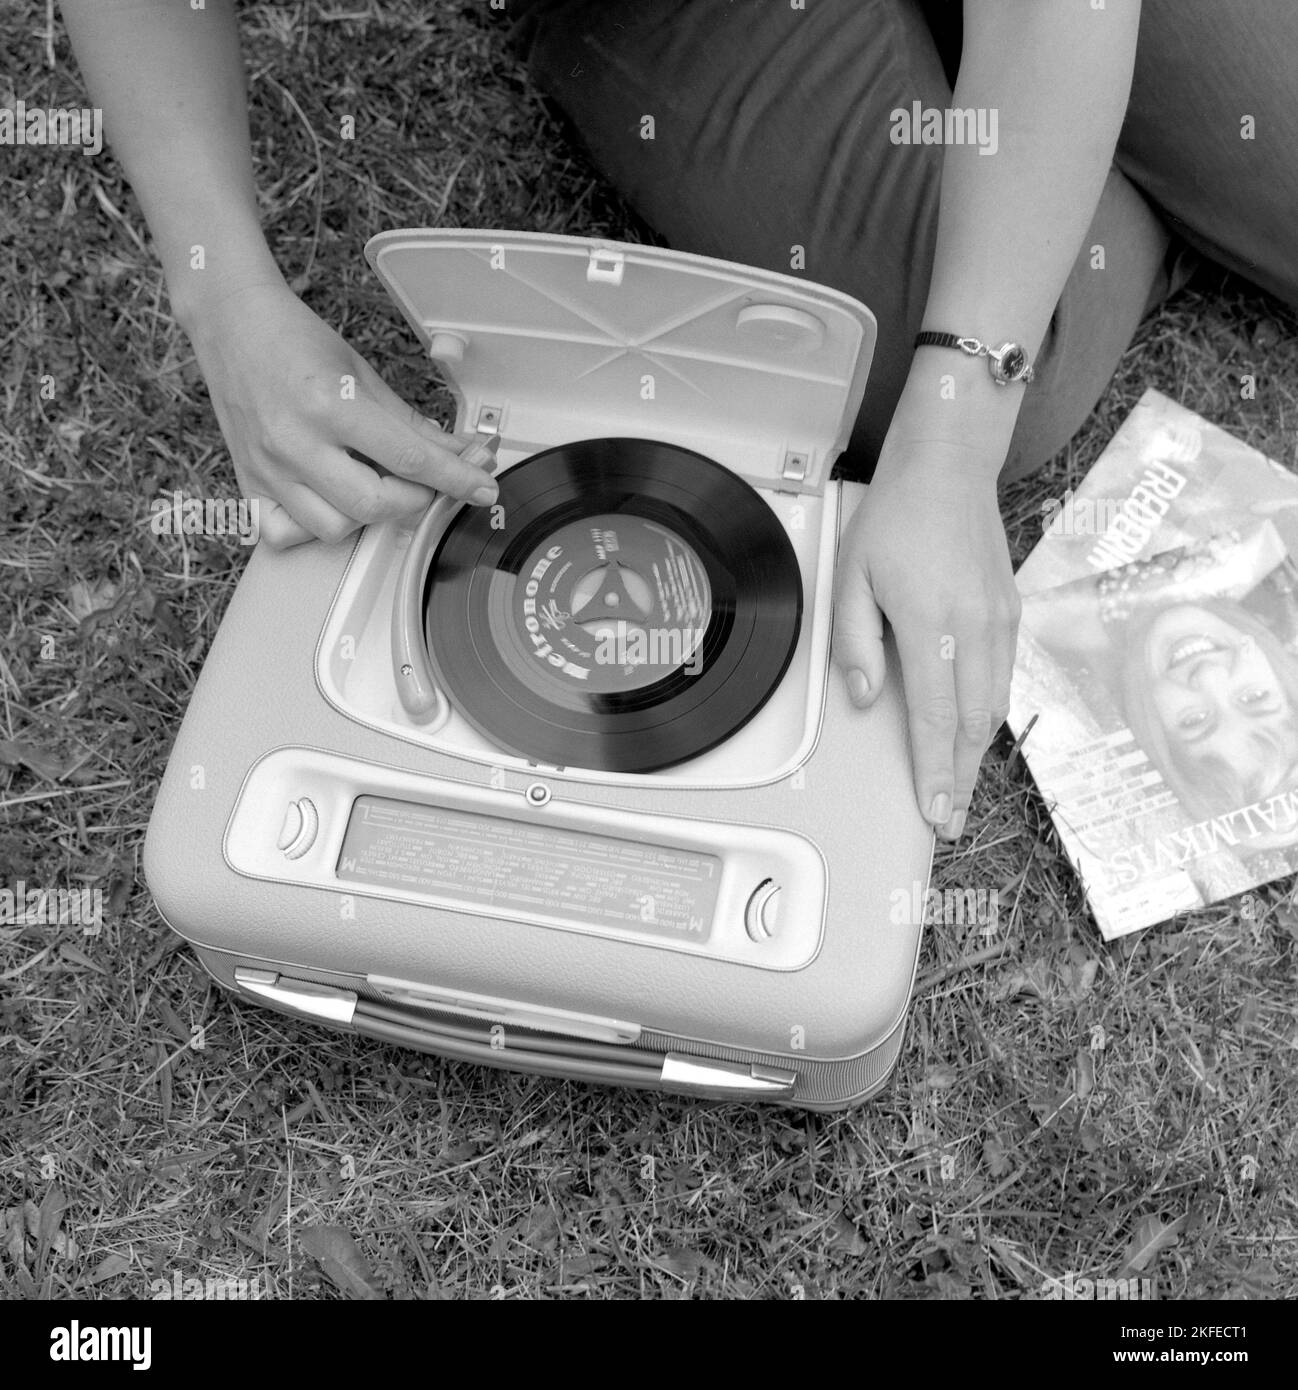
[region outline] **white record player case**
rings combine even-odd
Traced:
[[[409,230],[374,237],[366,255],[457,394],[457,430],[497,436],[502,471],[548,447],[594,437],[655,439],[705,454],[751,484],[781,522],[795,552],[805,597],[795,654],[777,689],[755,717],[709,753],[656,772],[629,774],[541,764],[496,748],[437,690],[412,634],[430,548],[457,508],[443,500],[415,523],[374,526],[343,545],[255,551],[212,647],[160,789],[145,848],[146,873],[161,912],[222,985],[289,1013],[454,1058],[558,1076],[826,1109],[857,1103],[883,1084],[897,1057],[917,956],[933,836],[914,805],[901,698],[892,679],[870,712],[854,711],[829,660],[833,569],[839,531],[863,489],[828,480],[859,406],[875,337],[873,316],[851,297],[792,277],[650,247],[512,232]]]

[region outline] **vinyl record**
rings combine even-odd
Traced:
[[[656,441],[612,438],[577,441],[536,454],[502,473],[495,507],[461,509],[450,522],[432,559],[425,594],[426,636],[435,677],[466,721],[504,750],[553,766],[646,773],[696,757],[729,737],[759,710],[776,687],[792,657],[801,621],[802,591],[796,555],[780,521],[754,488],[702,454]]]

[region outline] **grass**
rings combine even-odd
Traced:
[[[195,537],[183,560],[148,533],[148,502],[161,492],[226,495],[233,478],[188,345],[173,323],[134,200],[109,156],[7,151],[0,211],[3,513],[0,520],[0,882],[101,887],[109,900],[104,931],[0,925],[0,1296],[147,1298],[153,1278],[254,1278],[265,1297],[330,1298],[367,1289],[400,1297],[744,1297],[1037,1298],[1046,1277],[1111,1277],[1165,1224],[1145,1273],[1158,1297],[1292,1297],[1298,1290],[1295,1184],[1298,915],[1280,885],[1112,945],[1101,943],[1028,776],[1003,739],[989,755],[966,840],[940,852],[934,884],[999,888],[1001,953],[961,927],[929,931],[905,1050],[889,1092],[855,1113],[828,1117],[587,1088],[455,1065],[306,1026],[216,994],[186,948],[161,925],[139,874],[140,843],[172,738],[242,562],[238,546]],[[502,226],[643,240],[649,236],[585,164],[475,8],[403,2],[379,6],[245,5],[255,146],[268,236],[307,301],[424,410],[445,409],[418,348],[359,255],[372,231],[402,225]],[[1238,280],[1204,271],[1142,329],[1089,425],[1047,470],[1006,492],[1005,513],[1016,560],[1039,536],[1041,503],[1077,481],[1149,383],[1290,464],[1298,463],[1298,359],[1292,314]],[[16,94],[33,104],[82,104],[67,42],[40,3],[12,3],[0,43]],[[339,142],[332,94],[350,80],[382,139]],[[356,1244],[324,1247],[314,1227],[340,1227]],[[1241,400],[1238,376],[1260,371],[1258,399]]]

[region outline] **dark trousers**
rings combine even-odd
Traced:
[[[507,0],[512,40],[526,55],[533,77],[570,118],[595,163],[649,225],[674,248],[789,272],[793,247],[804,247],[804,276],[846,291],[870,306],[880,325],[868,390],[839,474],[868,479],[905,379],[926,299],[936,238],[942,146],[891,142],[891,111],[949,107],[960,44],[960,4],[943,0],[810,0],[798,11],[785,0]],[[1028,389],[1002,478],[1021,476],[1052,457],[1081,426],[1110,379],[1140,320],[1186,275],[1197,251],[1298,306],[1298,0],[1144,0],[1132,98],[1109,179],[1037,359],[1037,381]],[[641,138],[645,116],[654,117],[654,139]]]

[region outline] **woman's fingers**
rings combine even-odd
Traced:
[[[855,549],[850,547],[845,550],[836,579],[832,652],[846,682],[849,697],[856,706],[864,708],[872,704],[882,688],[886,672],[886,659],[883,638],[883,615],[875,601],[868,577]]]
[[[317,538],[328,544],[337,544],[358,529],[361,523],[333,506],[320,496],[311,488],[303,484],[291,484],[282,490],[281,508],[295,525],[308,533],[305,539]],[[263,523],[262,534],[273,547],[279,548],[266,530]],[[300,544],[300,539],[288,539],[287,545]],[[297,534],[284,527],[284,533],[291,536]]]
[[[435,499],[436,493],[433,489],[400,476],[379,471],[366,460],[355,458],[342,449],[324,450],[315,461],[310,477],[301,481],[322,499],[359,525],[367,525],[423,512]]]
[[[962,833],[981,761],[999,724],[995,711],[998,702],[995,640],[988,624],[968,629],[955,644],[955,683],[957,706],[957,726],[954,746],[952,816],[939,833],[955,841]]]
[[[406,423],[426,440],[459,455],[478,437],[444,430],[436,421],[424,416],[400,397],[367,362],[362,360],[360,370],[361,379],[367,391],[395,418]],[[478,464],[484,471],[491,472],[498,466],[493,454],[489,460]]]
[[[280,503],[268,498],[257,498],[259,538],[271,548],[278,550],[285,549],[317,539],[315,533],[296,521]]]
[[[419,429],[371,399],[359,399],[349,405],[342,429],[342,442],[372,460],[390,473],[414,483],[475,505],[489,505],[497,499],[497,487],[489,472],[459,458],[454,438],[433,429]]]
[[[951,821],[955,786],[955,743],[958,721],[954,663],[945,656],[944,633],[927,623],[894,620],[909,725],[915,790],[920,813],[936,828],[945,826]]]
[[[990,600],[987,615],[972,615],[950,623],[944,632],[941,624],[901,622],[896,632],[910,725],[916,793],[921,811],[946,839],[957,840],[962,833],[982,759],[1007,714],[1015,648],[1016,620]]]

